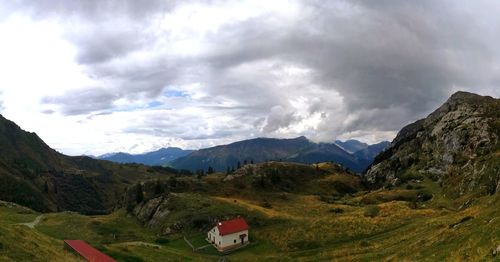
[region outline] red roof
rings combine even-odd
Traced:
[[[69,246],[76,252],[86,259],[91,262],[116,262],[116,261],[107,255],[103,253],[89,245],[84,241],[80,240],[64,240],[65,243]]]
[[[222,236],[242,231],[247,230],[248,230],[249,226],[243,218],[235,218],[235,219],[224,221],[217,223],[217,227],[219,232]]]

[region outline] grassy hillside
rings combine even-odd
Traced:
[[[13,122],[0,116],[0,199],[21,204],[41,212],[67,210],[76,211],[88,214],[105,213],[110,211],[122,195],[126,187],[138,181],[171,174],[171,170],[148,167],[132,164],[120,165],[105,161],[94,160],[88,157],[70,157],[59,153],[49,147],[34,133],[27,132],[23,130]]]
[[[23,226],[12,225],[0,227],[4,253],[0,253],[9,258],[33,258],[32,253],[37,252],[39,261],[47,261],[54,255],[63,259],[67,256],[61,249],[62,239],[71,238],[83,239],[120,261],[217,261],[221,255],[209,248],[194,253],[182,239],[185,235],[196,247],[204,245],[205,228],[200,227],[200,219],[223,215],[241,215],[246,217],[251,227],[250,235],[252,243],[249,247],[225,256],[230,261],[313,261],[332,260],[347,261],[399,260],[424,261],[474,261],[494,259],[490,251],[500,244],[500,212],[497,207],[499,196],[489,196],[481,198],[471,207],[461,211],[455,210],[451,201],[447,207],[438,198],[412,205],[410,201],[382,201],[377,204],[363,204],[363,199],[372,195],[364,192],[354,196],[342,198],[329,203],[319,196],[290,194],[285,198],[278,194],[267,196],[270,206],[263,206],[260,201],[235,197],[225,197],[186,193],[177,194],[172,204],[172,212],[164,223],[178,226],[179,230],[165,235],[155,229],[144,228],[123,210],[105,216],[86,216],[70,213],[56,213],[47,215],[34,230]],[[0,208],[0,219],[9,223],[31,220],[36,215],[23,210],[13,211]],[[9,243],[13,238],[26,240],[23,247]],[[377,194],[397,194],[401,189],[396,189],[388,191],[378,191]]]
[[[225,181],[223,176],[214,175],[197,179],[176,180],[179,185],[174,193],[145,196],[150,199],[137,206],[133,212],[146,227],[159,237],[166,240],[160,247],[114,243],[104,245],[108,253],[117,257],[134,257],[135,261],[158,261],[173,260],[216,261],[221,255],[210,248],[194,253],[183,240],[184,235],[198,247],[205,245],[204,239],[205,233],[216,220],[239,216],[245,217],[251,226],[250,236],[251,246],[226,256],[231,261],[317,261],[332,260],[347,261],[400,260],[454,261],[494,259],[490,251],[500,245],[498,195],[480,197],[468,206],[462,206],[462,200],[448,197],[434,181],[426,179],[420,181],[414,180],[400,186],[372,191],[360,191],[360,182],[356,177],[340,171],[337,166],[326,163],[311,167],[275,162],[251,167],[258,170],[255,175],[247,170],[243,169],[235,173],[233,178]],[[260,188],[260,175],[277,175],[271,171],[278,167],[282,168],[281,173],[289,175],[289,181],[282,177],[267,187]],[[294,174],[300,174],[303,167],[308,172],[298,184],[303,185],[301,190],[291,191],[289,187],[281,187],[282,183],[286,184],[293,180]],[[334,190],[329,182],[337,183],[357,189],[350,193]],[[154,203],[154,212],[146,213],[149,203]],[[218,190],[208,190],[215,186]],[[163,215],[157,218],[158,212]]]
[[[23,225],[17,225],[17,223],[32,222],[39,214],[29,209],[5,202],[0,202],[0,261],[81,261],[74,256],[63,249],[63,242],[40,232],[33,230]]]

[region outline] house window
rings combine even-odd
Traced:
[[[221,243],[219,240],[219,247]]]
[[[234,243],[236,243],[236,239],[235,238]]]

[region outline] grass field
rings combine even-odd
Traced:
[[[172,212],[164,222],[171,225],[179,221],[188,221],[182,230],[163,237],[161,244],[155,242],[158,238],[158,230],[145,228],[123,210],[102,216],[85,216],[74,213],[59,213],[45,214],[39,225],[34,229],[14,224],[32,221],[38,214],[23,208],[0,206],[0,260],[69,261],[76,258],[62,250],[62,239],[82,239],[112,256],[119,261],[216,261],[222,256],[212,247],[194,253],[183,239],[184,235],[197,247],[205,245],[205,231],[188,223],[196,223],[195,217],[203,219],[220,214],[245,216],[250,224],[250,246],[225,256],[230,261],[373,261],[381,260],[398,261],[484,261],[493,260],[491,250],[500,244],[500,211],[498,207],[499,195],[479,197],[470,208],[458,211],[456,203],[437,193],[439,189],[434,184],[424,181],[413,187],[403,186],[389,190],[359,193],[349,196],[325,200],[321,195],[270,193],[252,197],[233,196],[213,196],[191,193],[178,193],[172,200]],[[414,194],[423,190],[434,196],[428,202],[411,203]],[[263,197],[267,204],[263,205]]]

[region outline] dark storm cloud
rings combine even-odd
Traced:
[[[285,25],[268,23],[265,18],[260,17],[226,28],[216,41],[219,47],[209,60],[220,76],[229,68],[262,59],[279,59],[309,67],[316,73],[315,83],[323,88],[339,92],[347,106],[347,113],[355,113],[359,110],[371,110],[346,126],[343,131],[350,131],[362,128],[396,129],[433,109],[445,100],[456,87],[481,92],[481,87],[498,72],[492,70],[498,62],[498,55],[493,47],[499,35],[489,36],[485,34],[490,25],[485,26],[478,15],[464,11],[456,1],[441,3],[434,1],[421,1],[414,3],[399,1],[357,1],[352,7],[349,2],[344,2],[345,6],[339,6],[340,1],[319,1],[312,5],[305,3],[304,15],[297,24]],[[272,88],[265,83],[269,78],[257,79],[243,90],[236,90],[230,86],[240,86],[238,81],[232,81],[230,85],[220,85],[214,90],[216,94],[238,94],[250,90],[260,90],[279,106],[280,96],[273,96]],[[290,123],[290,114],[279,117],[269,116],[268,120],[281,126],[280,122]],[[333,114],[333,122],[339,117]]]
[[[64,35],[77,46],[77,62],[84,66],[87,75],[110,84],[104,88],[81,90],[43,99],[44,103],[58,105],[62,114],[86,114],[102,110],[113,110],[116,101],[125,98],[131,101],[159,98],[167,86],[183,86],[195,83],[201,87],[197,99],[185,98],[189,105],[227,115],[240,122],[243,118],[265,135],[298,123],[317,113],[322,115],[324,124],[318,126],[319,137],[329,137],[358,130],[395,131],[405,124],[425,115],[440,104],[454,91],[462,89],[480,93],[485,91],[499,95],[494,87],[500,83],[498,43],[500,39],[499,24],[493,2],[445,1],[299,1],[300,9],[293,19],[283,19],[267,14],[223,25],[216,30],[205,33],[203,51],[188,55],[177,55],[169,52],[177,39],[167,31],[149,29],[156,28],[154,19],[175,11],[185,1],[65,1],[45,0],[34,3],[20,2],[40,17],[48,16],[83,23],[74,31]],[[172,119],[162,116],[144,127],[132,127],[127,132],[148,133],[162,135],[179,136],[186,128],[191,130],[185,139],[202,138],[203,129],[197,130],[194,126],[204,124],[195,116],[191,119],[192,127],[172,126]],[[228,126],[220,125],[209,133],[219,137],[230,136],[222,129],[231,129],[230,133],[251,131],[237,131]],[[307,71],[295,79],[285,73],[294,67]],[[303,98],[306,112],[297,112],[297,98]],[[221,110],[218,104],[227,103],[240,110]],[[203,1],[218,6],[226,1]]]

